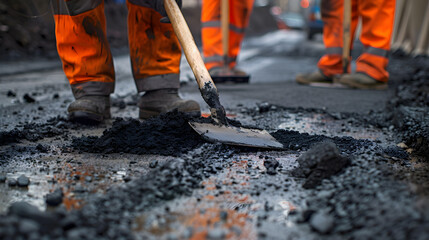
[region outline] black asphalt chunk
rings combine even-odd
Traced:
[[[16,93],[14,91],[10,90],[8,90],[7,95],[7,97],[16,97]]]
[[[171,113],[163,114],[158,117],[152,118],[142,122],[134,119],[117,119],[111,128],[104,131],[102,136],[98,137],[91,136],[72,139],[72,147],[81,151],[96,153],[115,153],[150,154],[155,154],[173,156],[178,156],[202,145],[205,141],[189,126],[188,122],[189,118],[187,116],[176,111]]]
[[[299,164],[299,167],[293,170],[292,174],[297,177],[301,177],[306,178],[303,187],[308,189],[310,188],[314,188],[321,184],[322,180],[330,177],[339,173],[349,165],[351,160],[346,157],[341,156],[335,144],[331,142],[324,142],[314,146],[308,151],[301,155],[297,160]]]
[[[36,100],[27,93],[23,96],[24,101],[27,103],[34,103]]]
[[[276,170],[278,166],[279,168],[279,163],[276,159],[272,158],[266,157],[264,161],[264,165],[267,170],[267,174],[272,175],[278,174]]]
[[[47,205],[52,206],[57,206],[61,204],[63,200],[63,193],[61,188],[59,188],[54,191],[53,192],[46,195],[46,201]]]

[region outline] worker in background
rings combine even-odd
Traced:
[[[343,74],[342,65],[343,28],[342,24],[343,14],[343,0],[323,0],[321,8],[322,14],[322,19],[324,23],[323,38],[326,49],[325,55],[319,60],[318,65],[319,71],[309,74],[301,74],[296,76],[296,81],[301,84],[320,83],[332,83],[335,79],[342,84],[352,88],[365,89],[386,89],[389,75],[386,69],[388,62],[388,53],[390,49],[391,37],[394,24],[395,0],[352,0],[351,36],[355,36],[355,31],[360,17],[362,24],[362,28],[360,39],[364,47],[364,51],[356,61],[356,73],[351,73],[349,68],[348,73]]]
[[[63,69],[70,83],[75,100],[69,105],[68,110],[69,119],[73,121],[88,122],[100,122],[110,117],[110,94],[114,92],[115,80],[115,74],[112,56],[106,36],[106,29],[103,0],[53,0],[52,4],[55,21],[55,29],[58,52],[63,64]],[[145,92],[138,102],[140,119],[144,119],[177,109],[178,111],[196,115],[201,113],[198,102],[181,99],[178,94],[181,47],[170,23],[160,23],[161,18],[166,15],[162,0],[128,0],[128,33],[132,72],[138,92]]]
[[[202,12],[201,17],[203,54],[206,67],[212,77],[218,76],[221,72],[224,65],[224,54],[222,46],[221,13],[221,0],[202,0]],[[244,37],[245,30],[248,25],[250,16],[252,9],[254,0],[229,0],[229,21],[230,19],[229,32],[228,63],[229,67],[235,75],[247,75],[246,73],[236,68],[236,63],[240,48],[241,43]]]

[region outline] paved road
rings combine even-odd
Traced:
[[[0,146],[0,175],[7,176],[7,183],[0,183],[0,234],[16,230],[25,235],[28,225],[35,224],[30,220],[22,221],[23,228],[12,227],[16,218],[3,216],[11,203],[22,200],[28,201],[41,209],[46,209],[45,194],[59,188],[63,189],[63,207],[79,208],[86,204],[88,212],[73,212],[64,213],[71,222],[53,233],[78,238],[101,228],[110,230],[99,234],[108,238],[117,234],[135,234],[135,238],[154,239],[201,239],[205,237],[212,239],[232,238],[251,239],[263,238],[272,239],[367,239],[374,236],[382,238],[412,236],[422,237],[429,221],[429,215],[424,213],[424,205],[429,206],[427,198],[418,201],[423,210],[416,208],[418,186],[411,192],[407,184],[392,177],[395,171],[402,171],[403,176],[412,176],[417,172],[424,172],[424,165],[419,164],[418,160],[408,161],[408,154],[397,147],[390,128],[381,129],[369,126],[350,117],[339,118],[327,113],[350,112],[365,114],[369,111],[382,109],[394,91],[359,91],[347,89],[317,88],[297,85],[293,80],[297,73],[315,71],[318,58],[323,52],[322,42],[306,42],[302,33],[294,31],[279,31],[246,40],[238,64],[253,76],[249,85],[218,85],[221,100],[227,110],[245,124],[252,124],[274,131],[281,129],[294,130],[299,132],[284,132],[284,137],[292,136],[285,151],[250,151],[206,143],[178,157],[128,153],[140,141],[147,141],[126,128],[143,123],[127,121],[114,136],[101,141],[101,149],[118,147],[109,145],[112,141],[132,139],[131,145],[125,145],[124,151],[112,153],[87,153],[70,146],[74,137],[102,135],[104,130],[111,130],[113,119],[97,127],[76,126],[60,118],[49,122],[45,121],[57,115],[65,116],[67,106],[73,99],[67,82],[58,61],[9,63],[0,67],[0,120],[1,131],[26,128],[25,134],[40,134],[43,139],[32,138]],[[304,189],[302,184],[307,178],[292,176],[290,171],[298,167],[297,158],[306,154],[309,159],[318,159],[337,151],[330,149],[305,154],[310,145],[333,136],[340,150],[334,156],[338,161],[348,156],[353,163],[331,179],[325,179],[316,189]],[[131,75],[129,56],[115,56],[115,68],[117,76],[116,90],[112,97],[112,117],[137,117],[138,108],[133,104],[120,109],[118,102],[132,103],[136,98],[136,90]],[[185,97],[197,100],[206,112],[207,108],[201,97],[184,58],[181,78],[184,85],[180,93]],[[28,175],[31,182],[28,188],[10,187],[8,183],[22,174]],[[280,109],[267,104],[265,110],[255,107],[262,102],[288,107],[302,107],[306,109]],[[160,126],[156,125],[152,130],[160,137],[165,134]],[[184,143],[187,139],[177,142],[166,141],[166,148]],[[27,93],[37,102],[25,103],[22,97]],[[276,165],[274,175],[268,174],[269,166]],[[315,170],[328,169],[335,166],[323,165]],[[183,125],[174,129],[190,128],[185,120]],[[10,90],[18,96],[6,96]],[[314,111],[310,109],[324,109],[328,111]],[[42,125],[26,125],[34,122]],[[125,137],[122,131],[129,131]]]

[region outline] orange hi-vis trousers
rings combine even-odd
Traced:
[[[360,36],[360,40],[364,46],[364,51],[356,61],[356,72],[364,73],[377,80],[383,82],[387,82],[389,75],[386,69],[388,62],[388,53],[390,49],[391,37],[394,24],[395,0],[352,0],[351,40],[353,43],[353,38],[358,23],[358,19],[361,18],[362,26],[362,30]],[[342,24],[343,18],[343,0],[323,0],[321,8],[322,14],[322,19],[324,23],[323,38],[326,49],[326,54],[319,60],[318,67],[324,75],[331,77],[334,75],[343,73],[342,64],[343,28]]]
[[[73,93],[76,99],[84,96],[97,95],[108,95],[114,91],[115,74],[112,56],[106,36],[106,26],[103,0],[52,0],[52,5],[55,21],[55,29],[58,52],[63,64],[63,69],[71,85]],[[179,78],[181,50],[178,40],[170,24],[160,23],[161,15],[157,12],[145,5],[143,1],[137,0],[127,0],[128,12],[128,32],[130,53],[133,76],[139,92],[167,88],[179,88],[180,84]]]
[[[202,0],[202,13],[201,15],[203,52],[206,68],[210,70],[214,67],[219,67],[224,65],[224,55],[222,45],[222,35],[220,15],[221,7],[221,0]],[[229,67],[235,67],[236,63],[236,60],[240,50],[240,46],[243,39],[245,30],[248,24],[253,5],[254,0],[229,0],[230,17],[229,36],[228,57]]]

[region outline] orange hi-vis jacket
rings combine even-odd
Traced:
[[[221,7],[220,0],[202,0],[202,12],[201,16],[203,52],[206,68],[209,70],[214,67],[219,67],[224,65],[224,55],[222,45],[222,35],[220,15]],[[253,5],[254,0],[230,0],[229,3],[230,14],[229,37],[228,57],[229,67],[233,68],[236,64],[236,59],[239,53],[241,43],[243,39],[245,30],[248,24]]]
[[[395,0],[352,0],[352,9],[351,36],[354,36],[357,25],[360,17],[362,24],[362,28],[360,40],[364,46],[364,51],[356,61],[356,72],[364,73],[379,81],[387,82],[389,75],[386,69],[388,62],[388,53],[390,49],[391,37],[394,24]],[[323,38],[326,49],[326,54],[319,60],[318,67],[324,75],[331,77],[334,75],[343,73],[341,56],[343,43],[343,28],[342,24],[343,18],[343,0],[323,0],[321,8],[322,14],[322,19],[324,23]]]
[[[75,98],[92,95],[108,95],[114,91],[115,75],[112,56],[106,36],[106,27],[103,0],[52,0],[52,5],[55,21],[55,29],[58,52],[63,64],[63,69],[71,85]],[[133,77],[139,92],[167,88],[179,88],[180,84],[179,77],[181,50],[178,40],[170,24],[160,23],[162,17],[159,13],[145,5],[144,1],[138,0],[127,0],[128,11],[128,32],[130,53]]]

